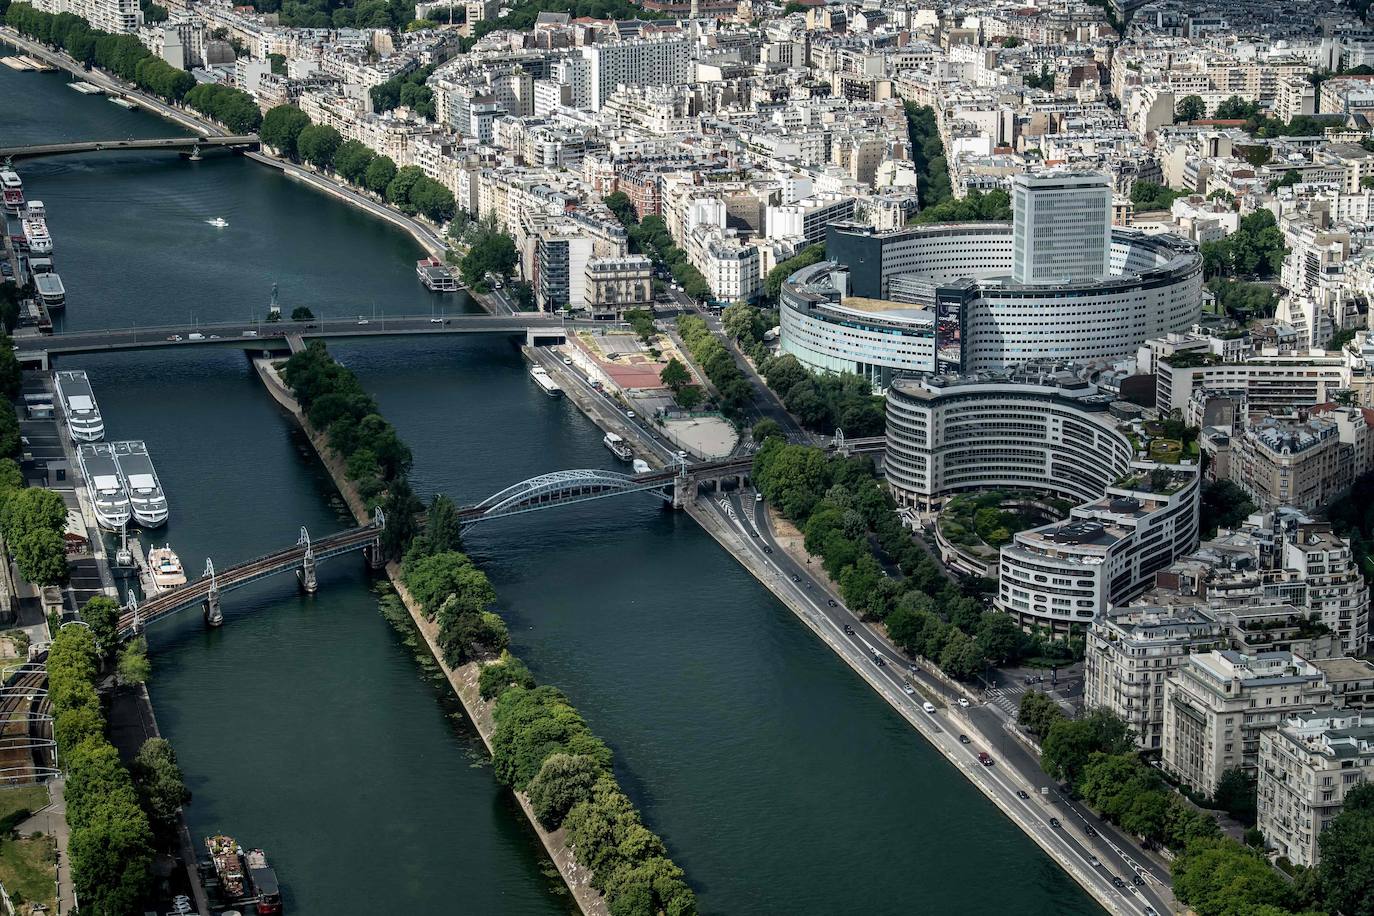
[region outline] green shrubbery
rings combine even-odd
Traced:
[[[513,789],[526,792],[539,821],[550,830],[565,828],[568,842],[578,863],[592,871],[591,885],[604,893],[610,912],[616,916],[690,916],[696,912],[696,900],[680,868],[669,859],[663,841],[643,824],[640,816],[611,773],[612,751],[595,735],[563,694],[549,686],[537,686],[525,666],[509,654],[483,668],[479,686],[484,698],[495,698],[493,754],[496,777]]]

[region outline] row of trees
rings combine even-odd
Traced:
[[[196,84],[190,73],[172,66],[152,53],[133,35],[123,34],[117,35],[94,29],[83,19],[71,13],[52,14],[38,10],[28,3],[15,3],[4,13],[7,24],[24,34],[51,45],[63,48],[76,60],[108,70],[169,102],[179,103]]]
[[[679,335],[687,347],[693,359],[706,375],[718,394],[721,407],[727,411],[738,411],[753,398],[753,390],[751,384],[735,362],[731,353],[709,329],[703,320],[695,316],[683,315],[678,317],[676,324]]]
[[[884,398],[873,394],[869,380],[855,374],[812,374],[791,354],[783,354],[777,357],[765,358],[757,366],[772,391],[777,393],[788,410],[806,427],[827,434],[840,427],[848,437],[863,437],[881,435],[885,428]]]
[[[992,221],[1010,221],[1012,217],[1010,196],[1004,191],[996,190],[985,192],[974,190],[962,198],[950,197],[936,204],[924,207],[910,222],[917,224]]]
[[[508,281],[514,272],[519,259],[513,238],[507,233],[500,230],[494,217],[469,225],[462,235],[469,246],[460,263],[460,272],[465,283],[469,288],[480,292],[486,290],[489,276]]]
[[[64,534],[67,518],[67,509],[61,496],[54,491],[36,487],[25,487],[20,467],[10,458],[0,459],[0,531],[22,577],[31,582],[42,585],[62,584],[68,580],[69,572],[66,558]],[[0,418],[13,417],[13,408],[0,410]]]
[[[1240,218],[1238,230],[1216,241],[1201,244],[1204,272],[1209,277],[1234,275],[1268,277],[1278,274],[1287,252],[1282,233],[1278,228],[1273,214],[1266,208]]]
[[[250,94],[242,90],[220,84],[201,84],[193,87],[185,95],[185,104],[205,116],[219,122],[236,134],[246,134],[257,130],[262,123],[262,114],[256,102]]]
[[[295,161],[308,163],[323,171],[331,171],[352,184],[384,197],[387,202],[410,214],[420,213],[435,222],[442,223],[454,218],[456,211],[456,201],[448,188],[430,178],[416,165],[398,169],[391,157],[379,156],[357,140],[344,141],[340,133],[332,126],[312,124],[304,112],[292,105],[285,104],[271,108],[263,118],[259,134],[263,142]]]
[[[755,459],[752,477],[760,492],[804,533],[806,550],[819,557],[828,575],[837,582],[847,605],[866,619],[884,623],[890,637],[907,651],[935,661],[950,676],[967,680],[994,664],[1018,658],[1032,647],[1032,642],[1008,615],[986,612],[976,594],[980,583],[970,583],[969,595],[945,575],[937,561],[915,541],[898,519],[890,496],[878,481],[869,459],[828,457],[820,450],[770,437],[765,440]]]
[[[47,660],[49,698],[53,709],[54,731],[65,774],[66,819],[71,831],[67,852],[77,895],[90,912],[129,913],[138,912],[150,885],[154,834],[147,814],[140,804],[138,788],[105,735],[106,723],[94,682],[99,672],[100,653],[90,629],[69,625],[56,632]]]
[[[493,761],[497,778],[516,791],[525,791],[540,823],[549,830],[563,828],[578,863],[592,871],[591,885],[603,893],[612,916],[691,916],[697,912],[696,896],[686,883],[681,869],[669,857],[664,841],[645,826],[632,801],[624,793],[611,772],[612,752],[591,730],[566,697],[552,686],[537,686],[527,667],[508,653],[498,662],[485,666],[478,681],[482,698],[494,701]]]
[[[258,12],[277,13],[281,24],[288,27],[324,29],[333,28],[383,29],[400,29],[412,20],[415,5],[402,0],[284,0],[251,0],[251,4]]]
[[[943,144],[939,134],[936,114],[931,106],[919,106],[907,100],[904,104],[913,161],[918,177],[918,188],[920,204],[924,208],[937,205],[953,196]]]
[[[346,475],[355,485],[360,497],[369,504],[380,497],[388,521],[381,540],[388,556],[399,560],[417,531],[417,516],[421,507],[407,479],[412,460],[411,450],[400,440],[391,424],[380,415],[375,399],[365,392],[354,374],[334,360],[321,341],[314,341],[287,361],[281,374],[315,429],[323,433],[330,448],[344,461]]]
[[[525,31],[532,30],[540,12],[566,13],[574,19],[586,18],[600,20],[651,20],[660,18],[664,15],[645,8],[629,0],[517,0],[501,18],[478,21],[473,25],[470,37],[464,39],[461,44],[462,51],[467,51],[480,39],[491,32],[498,30]]]
[[[698,269],[689,262],[685,253],[675,244],[662,217],[651,215],[640,220],[632,203],[624,193],[618,191],[606,196],[604,202],[626,229],[632,250],[641,252],[668,270],[687,295],[698,301],[707,301],[713,296],[710,287]]]

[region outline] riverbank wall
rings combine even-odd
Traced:
[[[224,135],[225,131],[218,125],[192,112],[170,105],[107,73],[96,69],[88,70],[64,53],[54,51],[6,27],[0,26],[0,39],[83,80],[126,99],[146,111],[205,136]],[[267,152],[245,152],[246,158],[272,168],[362,211],[384,220],[407,232],[428,255],[442,260],[448,249],[437,231],[382,202],[373,200],[331,177],[309,170]]]
[[[482,701],[478,687],[480,664],[473,662],[454,668],[446,663],[438,641],[438,623],[427,619],[401,580],[399,563],[388,562],[384,567],[391,584],[437,664],[462,704],[466,713],[491,755],[494,730],[492,703]],[[346,475],[344,467],[328,446],[322,434],[315,430],[269,359],[254,359],[254,368],[273,399],[291,414],[306,435],[319,459],[327,470],[358,524],[366,524],[371,518],[370,510]],[[604,897],[589,884],[593,873],[578,864],[563,830],[548,831],[540,824],[526,794],[513,792],[521,808],[584,916],[610,916]]]

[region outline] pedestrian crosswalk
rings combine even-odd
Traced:
[[[1002,709],[1012,717],[1017,715],[1019,704],[1019,696],[1015,698],[1011,697],[1001,688],[993,688],[986,693],[988,701]],[[1021,690],[1017,694],[1025,692]]]

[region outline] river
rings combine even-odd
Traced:
[[[494,580],[517,650],[541,679],[562,688],[615,751],[618,775],[715,914],[931,913],[1098,913],[1092,901],[696,524],[638,495],[477,526],[467,544]],[[456,705],[416,659],[409,633],[382,618],[359,559],[324,563],[319,596],[304,599],[285,578],[228,596],[224,629],[206,632],[194,615],[154,628],[152,695],[196,794],[187,814],[194,836],[221,829],[269,850],[295,913],[559,913],[569,905],[522,816],[495,781]],[[22,165],[27,193],[47,201],[73,327],[237,317],[264,308],[274,281],[286,309],[306,304],[319,315],[426,311],[433,301],[412,276],[418,249],[402,232],[249,162],[225,157],[191,164],[165,154],[67,157]],[[348,524],[338,500],[300,437],[251,376],[241,353],[201,352],[87,356],[63,362],[89,370],[113,435],[147,439],[172,502],[171,541],[194,575],[209,555],[223,566],[295,540],[300,524],[322,533]],[[596,429],[568,401],[548,399],[529,382],[519,352],[505,339],[463,339],[335,345],[415,451],[416,488],[471,502],[537,472],[615,464]],[[173,134],[174,127],[67,89],[62,74],[18,74],[0,67],[0,131],[7,142]],[[218,215],[231,225],[218,231],[198,221]]]

